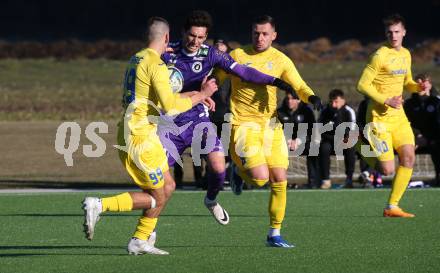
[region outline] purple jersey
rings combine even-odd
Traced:
[[[162,54],[162,58],[168,67],[170,75],[170,83],[174,92],[180,92],[199,91],[201,88],[201,84],[205,76],[210,74],[213,68],[217,67],[224,70],[228,73],[231,73],[233,68],[238,64],[230,57],[229,54],[221,52],[209,45],[203,44],[197,52],[192,54],[187,53],[180,42],[170,43],[169,46],[175,50],[171,53],[166,53]],[[201,117],[208,116],[207,108],[202,104],[198,104],[188,111],[177,116],[173,121],[177,124],[183,124],[189,121],[193,121]]]

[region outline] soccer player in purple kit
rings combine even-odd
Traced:
[[[221,52],[211,46],[204,44],[212,24],[212,19],[208,12],[200,10],[195,10],[185,20],[182,40],[168,44],[172,51],[163,54],[162,58],[169,68],[171,85],[174,92],[182,93],[200,89],[202,80],[212,72],[213,68],[218,68],[239,77],[244,81],[262,85],[272,85],[294,94],[293,88],[285,82],[277,78],[262,73],[253,68],[239,64],[226,53]],[[163,127],[159,126],[158,133],[167,152],[169,166],[173,166],[176,162],[175,153],[173,157],[172,150],[177,151],[180,157],[186,148],[191,147],[193,140],[197,138],[202,140],[201,147],[207,150],[208,169],[207,174],[208,188],[204,203],[219,224],[226,225],[229,221],[229,215],[215,199],[223,185],[225,178],[225,156],[223,147],[209,118],[207,107],[203,104],[198,104],[190,110],[176,116],[172,121],[181,129],[176,135],[166,130],[167,126]],[[207,143],[215,144],[210,147],[206,147]],[[174,144],[174,148],[170,146],[170,140]],[[204,128],[199,133],[198,128]]]

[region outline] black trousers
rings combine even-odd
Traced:
[[[435,170],[435,179],[434,186],[440,186],[440,145],[437,141],[433,141],[424,137],[420,137],[422,138],[416,138],[416,144],[418,147],[416,150],[416,154],[430,154]]]
[[[432,146],[431,154],[431,158],[433,162],[435,169],[436,174],[435,175],[435,186],[440,186],[440,144],[437,143]]]
[[[330,156],[335,154],[334,147],[334,142],[332,141],[322,140],[320,145],[319,158],[319,165],[321,177],[322,180],[328,180],[330,177]],[[343,151],[345,170],[346,178],[351,181],[353,177],[354,170],[355,164],[355,150],[353,146],[352,148],[344,149]]]
[[[314,156],[307,156],[306,160],[308,179],[307,179],[309,187],[315,187],[313,186],[319,187],[321,179],[320,180],[319,166],[319,162],[318,157]]]
[[[358,155],[359,161],[360,171],[362,172],[366,171],[370,172],[374,169],[371,167],[370,167],[360,155]]]

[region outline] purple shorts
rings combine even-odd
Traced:
[[[192,148],[192,153],[197,150],[199,154],[205,156],[210,153],[219,151],[224,152],[222,144],[220,140],[217,136],[217,131],[211,122],[208,117],[200,117],[189,125],[187,124],[177,124],[180,130],[170,130],[169,128],[159,125],[158,128],[158,134],[162,144],[166,152],[168,160],[168,166],[173,167],[176,161],[176,157],[180,158],[185,150],[190,147]]]

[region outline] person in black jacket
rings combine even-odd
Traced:
[[[295,97],[290,94],[287,94],[283,101],[282,106],[277,111],[279,120],[284,124],[289,123],[294,125],[292,134],[288,140],[289,149],[293,151],[297,150],[301,145],[305,145],[304,149],[301,154],[307,156],[306,161],[308,178],[307,188],[316,188],[320,183],[318,166],[319,168],[318,157],[314,156],[309,156],[309,152],[312,133],[313,125],[315,123],[315,119],[313,111],[308,105],[300,101],[299,98]],[[307,125],[307,130],[302,134],[306,133],[306,135],[300,135],[302,131],[298,132],[299,124],[306,123]]]
[[[382,178],[381,173],[374,168],[376,166],[369,166],[365,160],[364,160],[360,154],[358,154],[360,170],[361,173],[360,176],[365,187],[369,188],[374,187],[379,188],[383,187]],[[357,111],[357,115],[356,122],[359,128],[359,135],[364,143],[370,143],[365,137],[363,133],[364,129],[366,125],[366,119],[367,109],[370,99],[368,96],[365,96],[363,100],[359,104]]]
[[[421,96],[414,92],[411,97],[404,102],[404,109],[413,129],[415,137],[416,149],[416,153],[426,153],[430,154],[434,165],[436,174],[434,184],[434,186],[440,186],[440,182],[439,178],[440,174],[440,96],[433,86],[426,96]],[[425,74],[420,74],[416,76],[415,80],[427,81],[431,82],[430,76]]]
[[[330,156],[335,153],[335,135],[336,129],[341,123],[350,122],[350,127],[346,129],[343,138],[345,143],[348,141],[349,131],[355,129],[356,116],[355,111],[349,106],[346,103],[343,90],[338,89],[332,89],[329,94],[329,103],[322,111],[319,118],[319,122],[325,125],[329,123],[333,124],[333,130],[329,131],[323,132],[319,151],[319,165],[322,182],[321,187],[323,189],[327,189],[331,187],[330,172]],[[352,147],[343,150],[346,178],[344,186],[346,188],[353,188],[352,182],[355,164],[355,149]]]

